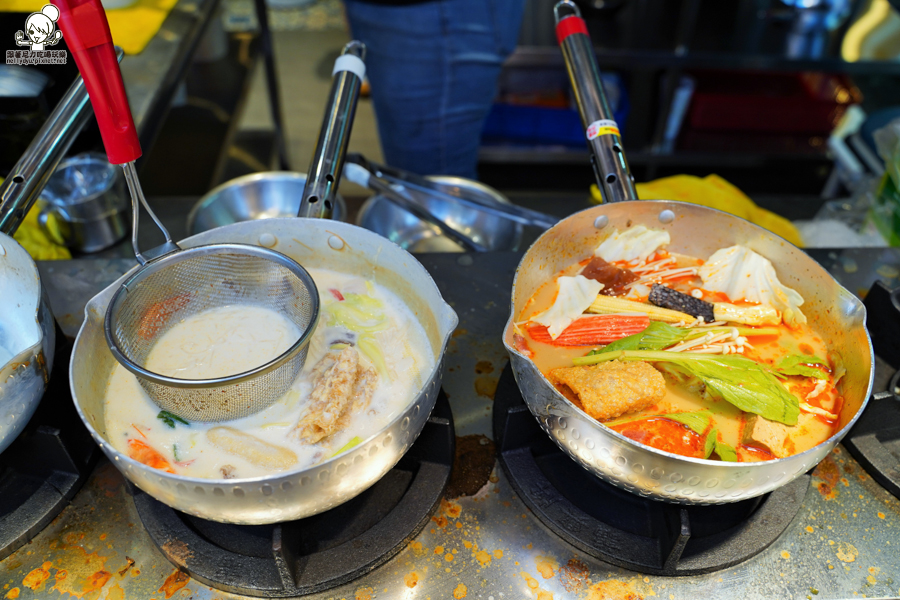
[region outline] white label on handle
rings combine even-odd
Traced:
[[[617,123],[613,120],[597,120],[589,125],[586,131],[586,136],[588,140],[591,140],[602,135],[621,135]]]
[[[333,69],[332,76],[342,71],[348,71],[353,73],[363,80],[366,72],[366,67],[364,62],[360,58],[350,54],[346,54],[337,58]]]

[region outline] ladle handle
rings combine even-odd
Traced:
[[[106,16],[99,0],[55,0],[55,5],[60,9],[59,26],[84,80],[99,127],[109,162],[113,164],[123,164],[134,161],[142,155],[140,145],[131,113]]]
[[[585,22],[581,17],[579,9],[571,0],[563,0],[554,6],[557,35],[586,135],[596,179],[605,202],[613,202],[638,199],[634,183],[624,152],[618,125],[615,121],[602,87],[600,73]]]
[[[334,200],[342,172],[360,90],[365,73],[365,45],[358,41],[350,41],[344,48],[340,57],[336,60],[333,71],[333,81],[325,116],[311,163],[307,173],[307,178],[298,213],[299,217],[330,218],[333,212]]]

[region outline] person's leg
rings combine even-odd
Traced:
[[[408,6],[389,6],[346,0],[348,18],[354,37],[366,43],[368,50],[366,62],[385,160],[390,165],[422,174],[450,174],[474,178],[481,130],[496,91],[496,82],[502,62],[516,44],[524,0],[439,0]]]

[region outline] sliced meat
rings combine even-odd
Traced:
[[[351,414],[366,408],[370,402],[376,386],[378,376],[376,370],[359,365],[359,355],[355,347],[349,346],[339,352],[333,351],[328,353],[312,369],[313,390],[310,395],[308,410],[297,424],[293,434],[300,439],[312,443],[316,443],[347,426]]]
[[[600,295],[616,296],[621,295],[626,293],[625,286],[639,279],[638,275],[628,269],[623,269],[612,264],[599,257],[594,257],[589,261],[580,274],[586,278],[594,280],[604,284],[604,288],[600,291]]]
[[[665,381],[662,375],[650,364],[638,361],[625,362],[619,361],[611,361],[596,365],[559,368],[549,372],[549,379],[556,385],[562,384],[570,388],[590,416],[601,421],[642,410],[662,400],[665,394]]]

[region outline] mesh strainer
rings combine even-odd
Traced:
[[[243,417],[264,409],[286,393],[305,363],[310,338],[317,322],[319,306],[317,289],[311,277],[300,265],[278,252],[243,244],[217,244],[173,252],[146,264],[127,280],[114,295],[106,314],[105,331],[110,348],[116,359],[134,374],[151,399],[163,409],[192,421],[220,421]],[[243,372],[223,377],[207,379],[179,379],[152,372],[145,368],[147,357],[159,338],[184,319],[214,308],[234,305],[263,307],[279,313],[295,324],[302,334],[286,352],[262,365],[251,365]]]

